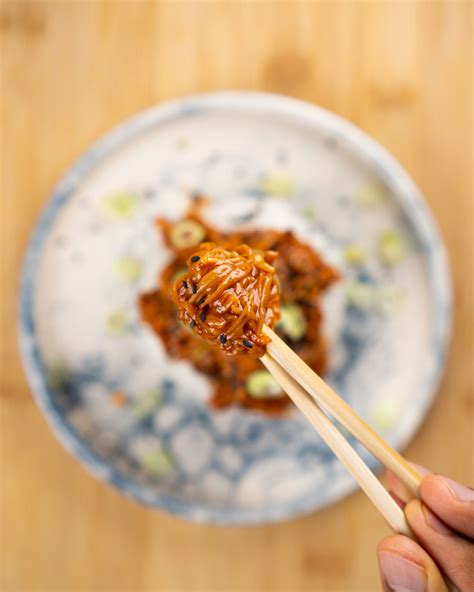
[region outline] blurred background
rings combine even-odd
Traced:
[[[93,479],[59,446],[32,399],[20,365],[15,335],[16,293],[19,266],[28,235],[54,184],[67,166],[101,134],[137,111],[175,97],[214,90],[245,89],[283,93],[323,106],[354,122],[391,151],[419,184],[435,215],[450,254],[456,297],[453,342],[444,381],[431,412],[404,455],[460,480],[472,481],[473,411],[472,387],[473,217],[472,137],[473,75],[472,3],[468,1],[418,1],[162,0],[0,0],[1,119],[1,368],[0,372],[1,450],[0,588],[4,590],[79,591],[289,591],[368,592],[379,589],[375,552],[376,542],[389,531],[362,492],[320,513],[282,524],[249,528],[229,528],[195,525],[140,506]]]

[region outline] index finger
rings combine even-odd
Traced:
[[[430,474],[423,479],[420,488],[420,496],[423,502],[433,510],[445,523],[458,532],[470,538],[474,538],[474,491],[466,486],[441,475]]]

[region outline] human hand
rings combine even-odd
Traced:
[[[446,592],[447,588],[441,573],[445,574],[462,592],[474,592],[474,490],[443,476],[433,474],[416,464],[415,467],[424,477],[420,487],[420,500],[414,499],[405,486],[392,474],[388,474],[389,487],[393,496],[404,510],[408,522],[420,544],[402,535],[392,535],[380,541],[377,550],[384,592]]]

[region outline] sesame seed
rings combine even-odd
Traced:
[[[193,285],[192,289],[192,293],[195,294],[197,293],[197,289],[198,289],[196,285]]]
[[[187,281],[183,281],[183,285],[185,289],[188,289],[188,285]]]
[[[190,323],[190,327],[193,328],[195,327],[196,323],[196,322],[193,318]]]
[[[192,257],[191,258],[191,262],[194,263],[200,260],[200,257],[196,255]]]
[[[243,345],[246,347],[250,349],[253,348],[253,343],[248,340],[243,340]]]
[[[206,296],[204,296],[198,301],[197,305],[200,306],[205,302],[206,298]]]
[[[205,322],[206,318],[206,314],[203,312],[201,312],[199,316],[200,320],[203,322]]]
[[[221,344],[226,344],[227,340],[226,336],[223,334],[222,333],[219,337],[219,340]]]

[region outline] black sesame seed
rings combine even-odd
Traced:
[[[253,348],[253,343],[248,340],[243,340],[243,345],[246,347],[250,349]]]
[[[195,294],[197,293],[197,289],[198,289],[196,285],[193,285],[192,289],[192,293]]]
[[[205,322],[206,318],[206,314],[203,312],[201,312],[199,316],[200,320],[203,322]]]
[[[226,344],[227,340],[226,336],[223,334],[222,333],[219,337],[219,340],[221,344]]]
[[[196,255],[197,256],[192,256],[191,258],[191,262],[194,263],[200,260],[200,257]]]
[[[200,306],[205,302],[206,298],[206,296],[204,296],[198,301],[197,305]]]
[[[196,323],[196,322],[193,318],[190,323],[190,327],[193,328],[195,327]]]
[[[188,285],[187,281],[183,281],[183,285],[185,289],[188,289]]]

